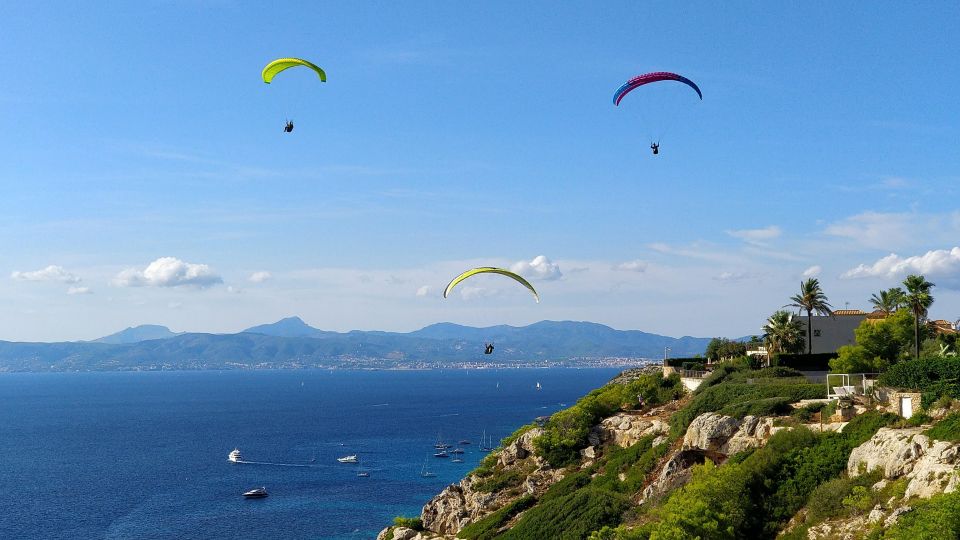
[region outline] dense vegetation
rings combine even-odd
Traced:
[[[880,376],[879,383],[887,387],[912,389],[922,392],[924,407],[928,406],[941,397],[960,398],[960,359],[953,357],[938,357],[936,358],[924,358],[902,362],[895,365]]]
[[[960,413],[952,413],[938,422],[931,428],[924,433],[934,439],[955,442],[960,442]]]
[[[534,444],[538,454],[543,457],[554,467],[563,467],[579,459],[579,451],[587,446],[590,428],[604,418],[610,416],[621,409],[632,409],[641,407],[640,398],[645,406],[655,406],[678,398],[683,395],[683,388],[677,375],[665,378],[658,372],[641,375],[636,379],[624,384],[609,384],[588,394],[573,406],[553,415],[544,427],[544,434],[534,440]]]
[[[791,410],[788,404],[804,399],[826,398],[826,387],[821,384],[810,384],[796,377],[799,373],[788,368],[777,367],[754,371],[750,371],[732,366],[718,369],[702,383],[690,404],[673,415],[670,422],[672,435],[681,436],[695,417],[708,412],[713,412],[741,418],[747,415],[775,415],[787,413]]]
[[[941,540],[949,540],[960,538],[960,493],[954,493],[936,495],[928,500],[915,503],[912,511],[900,517],[895,526],[883,532],[882,538],[894,540],[913,540],[918,539]]]

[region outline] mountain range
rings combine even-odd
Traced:
[[[236,334],[174,333],[164,326],[148,325],[135,327],[88,342],[31,343],[0,341],[0,371],[61,371],[298,368],[411,368],[464,366],[593,365],[614,359],[660,358],[669,347],[671,356],[691,356],[703,353],[710,338],[683,337],[676,338],[632,330],[617,330],[598,323],[567,321],[544,321],[521,327],[503,325],[479,328],[447,323],[437,323],[409,333],[370,331],[333,332],[313,328],[296,316],[269,324],[254,326]],[[483,355],[485,343],[495,344],[494,355]]]

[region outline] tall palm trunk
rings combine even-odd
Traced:
[[[916,313],[915,316],[914,324],[915,330],[915,358],[919,360],[919,344],[920,346],[919,337],[919,317]]]
[[[807,333],[808,351],[808,355],[812,355],[812,310],[807,308],[808,316]]]

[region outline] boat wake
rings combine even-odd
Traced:
[[[267,462],[254,461],[238,460],[233,463],[259,465],[277,466],[290,467],[311,468],[320,467],[312,464],[297,464],[289,463]]]

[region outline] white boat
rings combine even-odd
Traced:
[[[462,458],[458,457],[454,457],[451,461],[453,463],[464,463],[464,461]]]
[[[536,389],[541,391],[542,387],[540,383],[541,382],[537,382],[536,385]]]
[[[228,454],[228,461],[236,463],[239,463],[243,461],[243,459],[239,450],[235,448],[235,449]]]
[[[357,455],[348,455],[343,457],[337,458],[337,461],[341,463],[358,463],[358,459]]]
[[[265,487],[253,489],[242,494],[246,498],[263,498],[268,496],[268,493]]]

